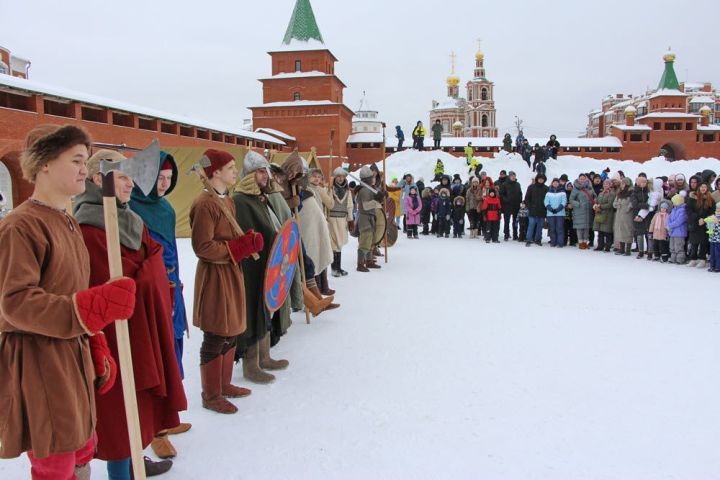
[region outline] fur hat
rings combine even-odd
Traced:
[[[118,162],[126,160],[126,157],[116,151],[107,149],[101,149],[94,153],[89,159],[87,163],[88,178],[91,178],[95,175],[100,172],[101,161]]]
[[[333,176],[342,176],[344,177],[348,175],[348,172],[344,169],[341,167],[337,167],[333,172]]]
[[[374,175],[370,167],[366,166],[361,167],[361,168],[359,172],[360,179],[364,181],[364,180],[372,178]]]
[[[450,196],[450,191],[446,188],[442,188],[439,193],[442,197],[443,193],[446,196]]]
[[[511,171],[508,172],[508,176],[516,176],[516,173],[515,172],[511,170]]]
[[[60,154],[78,145],[85,145],[89,150],[92,142],[88,133],[82,128],[72,125],[59,126],[49,125],[39,125],[30,131],[26,138],[26,149],[21,158],[21,168],[25,179],[33,184],[37,174],[45,164],[57,158]]]
[[[671,199],[672,203],[674,206],[678,206],[684,204],[685,200],[684,196],[679,194],[675,194]]]
[[[258,153],[252,150],[249,150],[246,155],[243,161],[242,178],[260,169],[267,169],[269,172],[269,163],[265,157]]]
[[[212,178],[212,176],[215,171],[220,169],[230,162],[235,160],[233,156],[229,153],[225,151],[214,149],[208,149],[204,152],[203,156],[209,160],[210,165],[204,168],[205,173],[208,178]]]
[[[454,204],[459,205],[464,205],[465,203],[465,199],[463,196],[459,195],[460,196],[456,196],[454,200]]]
[[[659,204],[659,208],[661,209],[664,208],[669,211],[670,210],[671,210],[673,205],[672,202],[668,201],[667,199],[663,199]]]

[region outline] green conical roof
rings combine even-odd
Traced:
[[[665,68],[662,76],[659,83],[658,88],[659,89],[679,90],[679,83],[676,74],[674,70],[674,63],[675,55],[669,52],[664,56],[665,64]]]
[[[297,0],[287,29],[283,40],[283,44],[290,44],[292,40],[307,41],[311,39],[324,43],[322,36],[317,25],[315,17],[309,0]]]

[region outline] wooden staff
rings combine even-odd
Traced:
[[[385,129],[386,125],[383,121],[382,126],[383,131],[382,146],[383,174],[383,183],[385,183],[387,178],[386,157],[386,136]],[[388,257],[387,224],[387,200],[388,196],[385,196],[383,203],[383,208],[386,219],[386,231],[384,245],[384,263],[388,264]],[[401,207],[398,205],[396,205],[396,209]]]
[[[117,343],[124,402],[134,476],[135,480],[146,480],[145,471],[135,384],[127,318],[115,321]],[[117,208],[114,181],[114,172],[111,171],[103,175],[102,185],[103,199],[103,206],[110,279],[115,279],[123,276],[120,246]]]
[[[304,258],[302,244],[302,237],[300,237],[301,242],[299,255],[300,265],[301,280],[304,286],[306,280],[305,270],[304,263]],[[293,216],[298,226],[298,230],[300,227],[299,208],[297,207],[292,208]],[[305,306],[306,324],[310,324],[310,313],[306,303]],[[292,193],[293,196],[297,196],[299,201],[299,196],[297,191],[297,187],[294,183],[291,187]]]

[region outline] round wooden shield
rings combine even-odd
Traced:
[[[297,270],[297,262],[300,249],[300,234],[297,224],[294,220],[288,219],[277,234],[270,251],[266,267],[264,286],[264,294],[265,306],[271,314],[280,309],[286,299],[292,284],[293,278]]]
[[[384,212],[380,211],[380,214],[376,214],[376,227],[374,233],[373,242],[373,246],[376,246],[380,244],[385,236],[387,228],[387,221]]]
[[[398,238],[398,228],[394,222],[388,222],[387,227],[385,238],[385,241],[388,247],[392,247],[396,242]]]

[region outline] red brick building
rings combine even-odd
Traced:
[[[347,161],[347,140],[351,133],[353,112],[343,102],[343,91],[346,86],[334,73],[337,59],[325,45],[314,16],[309,0],[297,0],[281,47],[270,52],[272,76],[260,79],[263,86],[263,104],[249,107],[252,112],[253,128],[264,131],[275,130],[279,139],[284,135],[296,138],[298,150],[308,151],[315,146],[322,169],[327,176],[337,166]]]

